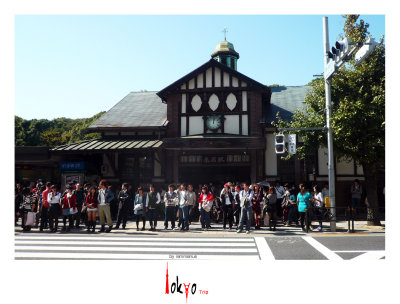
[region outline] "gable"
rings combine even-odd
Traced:
[[[170,94],[177,93],[183,90],[189,90],[213,88],[220,88],[229,87],[244,88],[266,92],[270,91],[268,87],[220,63],[213,59],[211,59],[201,66],[173,83],[160,91],[156,94],[164,101],[167,101],[167,99]]]

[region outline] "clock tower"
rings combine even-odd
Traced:
[[[239,53],[236,52],[232,43],[231,43],[226,40],[226,31],[227,33],[226,26],[224,29],[225,37],[224,41],[220,42],[216,47],[214,51],[211,55],[212,58],[217,61],[235,70],[237,70],[237,61],[239,58]]]

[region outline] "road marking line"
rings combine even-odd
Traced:
[[[343,260],[341,257],[334,252],[329,249],[313,238],[309,236],[303,236],[302,238],[307,242],[314,248],[330,260]]]
[[[91,252],[98,251],[105,252],[109,251],[116,252],[132,251],[137,252],[164,252],[168,253],[183,252],[207,252],[230,253],[250,253],[257,252],[257,248],[205,248],[181,248],[177,247],[171,248],[163,248],[141,247],[112,247],[112,245],[106,247],[88,247],[70,246],[66,247],[58,246],[15,246],[15,252],[28,251],[36,251],[40,250],[45,251],[76,251],[83,252],[87,251]]]
[[[375,252],[380,251],[385,252],[382,250],[332,250],[336,253],[358,253]]]
[[[359,261],[364,260],[378,260],[385,256],[385,251],[369,251],[362,254],[351,259],[351,260],[355,260]]]
[[[265,238],[263,237],[256,237],[254,238],[260,255],[260,259],[263,260],[275,260],[275,258]]]
[[[98,236],[70,236],[66,235],[50,236],[43,236],[27,235],[25,236],[16,236],[15,240],[33,239],[38,240],[53,240],[51,239],[68,240],[89,240],[93,241],[100,240],[107,240],[130,241],[159,241],[190,242],[237,242],[254,243],[253,238],[192,238],[188,238],[184,237],[176,238],[152,237],[154,238],[144,237],[116,237],[112,236],[108,237]]]
[[[191,242],[192,243],[186,242],[164,242],[160,241],[148,242],[138,242],[122,241],[112,242],[102,241],[80,242],[67,241],[53,240],[17,240],[15,243],[16,249],[23,245],[32,244],[36,246],[47,245],[70,245],[81,246],[86,247],[94,245],[117,246],[117,245],[129,247],[138,246],[140,247],[147,246],[181,247],[183,246],[200,247],[255,247],[255,242],[247,243],[228,243],[224,242],[219,243],[211,242],[207,243]]]

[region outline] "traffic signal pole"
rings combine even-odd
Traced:
[[[328,147],[328,171],[329,193],[329,199],[332,216],[330,223],[330,230],[334,232],[336,231],[336,219],[335,186],[334,156],[333,151],[333,137],[330,118],[331,118],[332,109],[331,102],[331,77],[324,77],[325,81],[326,112],[327,143]],[[328,17],[323,17],[323,31],[324,53],[324,65],[326,69],[329,59],[328,55],[329,49]]]

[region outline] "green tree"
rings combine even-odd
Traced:
[[[31,120],[25,120],[15,115],[15,146],[38,146],[40,145],[52,148],[56,146],[84,140],[99,138],[102,134],[98,133],[87,133],[86,128],[106,112],[101,112],[91,117],[80,119],[58,118],[51,120],[43,119],[39,120],[35,119]]]
[[[384,163],[385,141],[385,49],[382,37],[375,51],[362,63],[355,67],[353,59],[346,63],[332,78],[332,101],[333,105],[331,123],[333,132],[334,152],[336,156],[354,160],[358,164],[362,166],[364,172],[367,198],[367,219],[369,225],[380,225],[378,204],[377,185],[377,169]],[[310,82],[311,89],[305,98],[306,108],[302,112],[298,111],[294,114],[291,122],[285,122],[279,119],[278,123],[279,127],[290,127],[294,128],[322,126],[326,126],[325,97],[324,78],[319,78]],[[371,35],[368,31],[369,25],[362,20],[357,23],[359,15],[345,15],[344,34],[353,42],[364,42]],[[326,131],[302,131],[296,133],[304,139],[304,146],[299,148],[298,152],[303,158],[306,152],[314,150],[318,147],[327,145]]]

